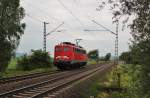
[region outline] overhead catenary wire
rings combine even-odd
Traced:
[[[27,13],[25,13],[26,15],[27,16],[32,19],[36,21],[44,23],[43,22],[43,21],[37,18],[32,16]]]
[[[114,35],[115,35],[115,39],[116,37],[115,42],[115,52],[116,62],[118,65],[118,34],[119,24],[119,20],[116,20],[116,32],[111,31],[111,30],[99,23],[94,20],[91,21],[95,23],[98,25],[103,28],[107,31],[108,31]],[[87,31],[94,31],[92,30],[84,30]],[[95,29],[95,31],[96,31],[96,30]],[[99,30],[98,29],[98,31],[99,31]]]
[[[51,13],[46,12],[46,11],[41,9],[41,7],[38,7],[33,4],[30,3],[26,1],[24,1],[27,5],[27,6],[33,8],[31,9],[36,9],[34,8],[38,9],[38,12],[40,9],[40,13],[44,13],[45,15],[44,16],[50,19],[61,22],[63,21],[58,20],[60,19],[54,18],[54,17],[49,14]],[[30,6],[29,5],[33,5],[31,6]],[[33,6],[34,6],[35,7],[31,7]]]
[[[38,7],[35,5],[30,3],[30,2],[28,2],[28,1],[24,0],[28,7],[31,7],[32,9],[38,9],[37,11],[39,11],[40,10],[40,13],[43,13],[46,18],[46,19],[49,18],[55,20],[55,21],[64,22],[50,15],[50,14],[41,8],[42,6],[41,7]],[[75,18],[77,22],[78,21],[84,27],[84,24],[80,21],[80,19],[78,19],[78,17],[76,17],[77,16],[72,13],[73,12],[64,5],[64,3],[62,1],[59,0],[60,1],[59,3]],[[29,17],[33,19],[40,22],[40,21],[43,22],[43,21],[42,21],[41,20],[39,21],[39,19],[35,17],[33,17],[32,15],[27,15]],[[32,5],[32,6],[29,6],[29,5]],[[34,6],[34,7],[33,7]],[[69,26],[69,25],[68,25]]]
[[[99,23],[94,20],[91,21],[93,22],[100,26],[106,30],[110,32],[115,35],[117,34],[115,33],[109,29]]]
[[[46,36],[50,35],[53,31],[54,32],[65,23],[63,22],[55,28],[53,30],[46,34]]]
[[[61,0],[56,0],[70,13],[76,20],[77,21],[83,26],[85,26],[83,24],[77,16],[76,18],[76,16],[71,10],[67,8]]]

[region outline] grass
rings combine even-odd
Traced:
[[[12,58],[9,65],[8,64],[8,69],[16,69],[17,61],[17,59],[16,58]]]
[[[105,77],[108,77],[109,72],[107,75],[107,73],[102,76],[102,77],[95,80],[94,80],[92,84],[90,85],[89,86],[84,92],[81,92],[81,98],[90,98],[92,95],[94,98],[98,98],[96,97],[99,96],[99,88],[101,87],[101,83],[106,82],[104,81],[108,78]]]
[[[99,88],[102,87],[119,87],[118,84],[118,75],[116,74],[120,73],[120,85],[121,83],[120,87],[127,90],[128,91],[122,92],[120,93],[116,91],[109,93],[103,92],[99,92],[98,96],[95,98],[139,98],[138,96],[138,92],[136,91],[140,88],[136,87],[138,86],[138,79],[139,71],[137,70],[140,70],[139,66],[136,67],[136,70],[131,67],[134,65],[126,64],[122,64],[117,66],[117,71],[115,68],[108,74],[107,74],[105,78],[107,79],[103,82],[101,82]]]
[[[96,60],[89,60],[87,64],[88,65],[90,65],[97,64]]]
[[[97,88],[99,87],[99,82],[100,81],[96,80],[90,85],[89,86],[87,89],[80,93],[81,97],[82,98],[89,98],[90,96],[97,96],[99,92]],[[95,98],[96,97],[94,97],[94,98]]]
[[[40,68],[29,71],[25,71],[19,70],[16,69],[17,65],[17,58],[12,58],[9,65],[8,66],[7,70],[3,73],[0,73],[0,76],[4,78],[9,77],[11,77],[21,75],[29,74],[41,72],[48,72],[56,70],[56,68],[55,67],[49,68]],[[96,64],[98,63],[94,60],[90,61],[89,60],[88,64]]]
[[[29,71],[25,71],[19,70],[16,69],[17,63],[17,58],[13,58],[13,60],[12,58],[9,65],[8,66],[8,70],[7,68],[6,72],[2,73],[0,73],[0,76],[3,77],[9,77],[21,75],[30,74],[40,72],[48,72],[56,70],[56,68],[55,67],[49,68],[40,68]],[[98,64],[97,63],[95,60],[90,60],[89,62],[88,60],[88,65],[94,64]]]
[[[9,65],[8,66],[7,70],[5,72],[1,73],[0,72],[0,77],[4,78],[9,77],[17,76],[20,75],[18,76],[23,75],[30,74],[42,72],[51,72],[56,71],[56,68],[55,67],[49,68],[40,68],[28,71],[18,70],[16,69],[17,63],[17,59],[12,59]]]
[[[36,69],[29,71],[25,71],[12,69],[8,69],[6,72],[2,73],[2,76],[3,78],[16,76],[20,75],[18,76],[23,75],[30,74],[42,72],[55,72],[56,70],[54,67],[52,68],[42,68]]]
[[[90,98],[90,96],[94,96],[94,98],[118,98],[118,96],[122,96],[123,96],[124,92],[122,95],[119,94],[121,93],[116,92],[112,92],[112,94],[111,97],[109,93],[99,91],[100,88],[105,87],[116,87],[118,86],[117,82],[118,83],[117,79],[118,80],[117,74],[118,72],[121,73],[121,87],[126,88],[126,87],[130,87],[131,83],[132,83],[131,79],[132,75],[128,73],[131,70],[130,68],[127,68],[131,66],[126,64],[123,65],[118,65],[118,69],[117,72],[115,68],[114,68],[109,72],[106,74],[100,79],[98,79],[95,81],[93,83],[87,90],[88,91],[83,92],[82,97],[83,98]],[[128,72],[124,72],[124,71],[128,71]]]

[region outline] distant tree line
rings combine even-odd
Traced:
[[[89,59],[92,59],[98,61],[99,59],[99,54],[98,49],[94,49],[96,50],[89,51],[88,54],[87,54]]]
[[[93,50],[88,52],[88,58],[90,59],[98,61],[96,62],[101,61],[110,61],[111,57],[111,53],[107,53],[104,57],[100,57],[99,54],[99,53],[98,49]]]

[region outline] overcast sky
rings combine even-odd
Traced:
[[[19,47],[17,51],[20,52],[24,52],[28,53],[32,49],[43,49],[43,22],[45,21],[49,23],[47,26],[47,32],[49,32],[55,28],[63,22],[64,22],[64,26],[63,24],[58,30],[64,30],[66,31],[58,32],[53,32],[51,35],[47,36],[47,51],[49,51],[53,55],[54,46],[59,43],[62,42],[67,41],[75,43],[75,39],[79,38],[83,39],[80,43],[81,47],[82,46],[89,51],[90,50],[95,49],[99,49],[100,53],[100,55],[103,55],[109,52],[111,52],[114,56],[114,46],[115,36],[108,32],[99,31],[97,32],[84,32],[84,29],[90,29],[94,30],[98,29],[102,29],[101,27],[91,21],[92,20],[94,20],[107,27],[113,31],[115,31],[116,25],[112,23],[112,16],[111,12],[107,6],[106,8],[101,11],[96,11],[96,7],[97,8],[99,4],[98,1],[100,0],[21,0],[21,4],[24,8],[27,15],[26,16],[23,21],[24,22],[26,23],[26,29],[24,34],[22,37]],[[128,46],[129,38],[131,38],[130,32],[128,29],[124,31],[121,31],[121,27],[120,25],[119,32],[119,52],[127,51],[128,50]],[[64,6],[59,2],[60,1],[64,4]],[[65,6],[66,8],[63,7]]]

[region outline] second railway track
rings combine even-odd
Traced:
[[[49,93],[51,94],[51,93],[55,92],[59,89],[61,89],[66,86],[72,84],[72,83],[77,81],[83,78],[93,74],[98,71],[99,71],[108,67],[108,65],[104,65],[106,66],[97,66],[94,68],[91,67],[91,68],[82,69],[78,70],[65,72],[65,73],[54,77],[45,81],[30,85],[17,89],[9,91],[10,92],[2,93],[0,94],[0,98],[41,98],[45,96]]]
[[[51,72],[44,72],[31,74],[24,75],[11,77],[5,78],[1,78],[0,81],[0,86],[2,84],[6,84],[7,83],[20,81],[31,78],[34,78],[42,76],[51,74],[59,72],[60,71],[53,71]]]

